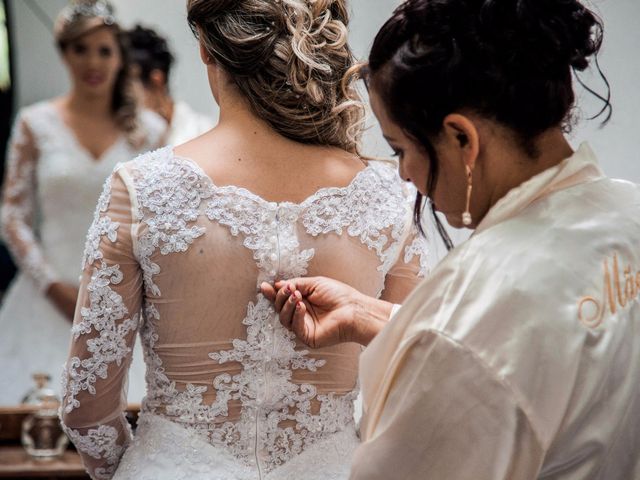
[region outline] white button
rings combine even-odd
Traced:
[[[274,262],[278,260],[278,255],[274,253],[270,255],[270,260]]]
[[[275,236],[271,236],[269,240],[271,244],[277,244],[278,240],[279,239]]]

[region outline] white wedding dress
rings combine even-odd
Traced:
[[[327,275],[346,282],[366,293],[400,303],[424,274],[428,264],[426,241],[413,229],[407,193],[394,168],[373,162],[357,174],[347,187],[323,188],[300,203],[272,203],[242,188],[216,185],[192,160],[175,156],[171,148],[163,148],[118,167],[106,185],[87,239],[79,304],[73,331],[73,342],[66,370],[62,415],[63,424],[93,478],[127,480],[223,479],[228,480],[323,480],[348,478],[350,457],[358,442],[353,415],[360,345],[346,344],[310,351],[281,326],[271,304],[257,291],[260,282],[305,275]],[[123,397],[132,346],[138,331],[145,351],[147,392],[134,439],[123,415]]]
[[[60,373],[68,352],[71,324],[43,294],[52,282],[60,281],[78,285],[81,271],[80,262],[87,230],[104,180],[112,171],[115,165],[151,148],[156,148],[167,128],[160,117],[148,111],[142,112],[139,119],[147,135],[145,144],[139,149],[132,148],[123,135],[97,160],[79,144],[72,130],[67,127],[53,103],[42,102],[23,109],[18,115],[8,150],[8,166],[3,195],[2,218],[3,236],[20,271],[6,293],[0,314],[0,405],[16,405],[33,385],[32,374],[36,372],[48,373],[53,379],[52,387],[58,390]],[[132,382],[131,398],[139,401],[144,393],[142,360],[138,382]]]

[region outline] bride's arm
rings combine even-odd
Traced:
[[[2,192],[2,207],[1,220],[3,237],[18,267],[32,279],[43,293],[56,281],[56,273],[46,260],[34,231],[34,225],[36,190],[36,170],[38,155],[38,151],[34,137],[25,120],[20,116],[16,121],[8,148],[7,169]]]
[[[63,401],[61,409],[61,419],[65,430],[76,446],[90,475],[94,478],[106,479],[111,478],[131,437],[130,429],[124,415],[126,407],[126,381],[136,334],[141,321],[142,287],[143,283],[140,267],[133,252],[132,228],[134,224],[129,193],[117,171],[107,182],[97,208],[95,218],[88,234],[83,263],[83,274],[72,334],[71,346],[63,377]]]
[[[380,299],[396,304],[402,304],[408,296],[422,279],[424,279],[433,265],[430,265],[430,258],[428,244],[427,240],[424,234],[411,224],[408,228],[408,234],[405,238],[398,253],[396,261],[385,277],[385,287],[381,295]]]

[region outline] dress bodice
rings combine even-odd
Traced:
[[[414,286],[427,267],[426,242],[412,227],[408,196],[393,167],[369,164],[345,187],[321,189],[300,203],[272,203],[240,187],[216,185],[193,161],[175,156],[169,147],[141,157],[117,169],[102,195],[85,250],[85,277],[81,289],[81,310],[74,327],[74,342],[67,370],[64,422],[77,446],[100,437],[104,451],[90,461],[112,472],[126,443],[116,411],[103,408],[119,377],[125,375],[132,338],[139,329],[147,366],[147,393],[142,412],[159,415],[190,430],[229,453],[244,465],[267,473],[318,442],[352,424],[360,346],[349,344],[309,351],[281,326],[270,303],[257,291],[260,282],[306,275],[323,275],[337,278],[369,294],[400,302]]]

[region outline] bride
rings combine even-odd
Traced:
[[[93,478],[138,479],[347,479],[351,454],[357,444],[353,413],[360,346],[353,342],[310,352],[280,325],[270,302],[258,291],[261,282],[301,275],[331,275],[369,294],[400,304],[426,270],[425,240],[412,229],[408,195],[394,168],[382,162],[365,161],[357,155],[363,106],[350,87],[340,83],[354,61],[347,43],[347,6],[345,0],[188,0],[188,20],[198,39],[213,94],[222,111],[217,128],[182,146],[157,150],[116,168],[102,194],[86,244],[84,268],[70,354],[64,375],[63,424]],[[138,331],[145,351],[147,393],[134,439],[123,415],[125,386],[132,345]]]
[[[138,109],[128,92],[130,77],[123,37],[109,4],[101,1],[88,0],[69,5],[57,17],[55,39],[71,80],[71,89],[66,95],[25,107],[18,115],[8,151],[8,168],[3,191],[2,225],[4,238],[20,271],[7,293],[0,312],[0,405],[17,405],[31,385],[31,374],[44,373],[57,378],[67,353],[70,323],[73,318],[78,292],[79,256],[104,179],[116,164],[160,144],[166,128],[165,122],[152,112]],[[129,397],[139,402],[142,395],[133,384]]]

